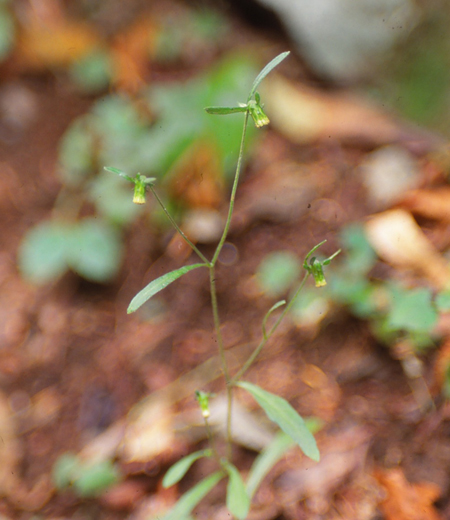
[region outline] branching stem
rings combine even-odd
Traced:
[[[304,286],[306,281],[311,273],[307,272],[301,282],[297,290],[294,295],[290,301],[284,308],[282,312],[271,329],[267,334],[261,341],[247,360],[241,368],[235,375],[230,382],[231,385],[234,385],[244,374],[248,370],[278,327],[286,315],[290,310],[295,302],[297,298]]]

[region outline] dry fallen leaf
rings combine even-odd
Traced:
[[[450,187],[441,187],[435,190],[427,189],[420,189],[408,191],[404,196],[401,203],[401,206],[415,214],[428,218],[437,220],[450,221]]]
[[[450,286],[450,269],[447,262],[427,238],[409,212],[399,209],[394,209],[375,215],[369,219],[365,226],[368,238],[372,246],[381,258],[396,267],[403,269],[411,269],[421,274],[436,288],[440,290]]]
[[[146,18],[140,19],[129,27],[122,33],[117,36],[114,40],[111,51],[113,63],[113,81],[117,88],[131,93],[135,93],[145,85],[148,73],[149,56],[154,45],[156,33],[155,25],[152,19],[145,17]]]
[[[65,20],[52,25],[46,25],[42,23],[36,22],[24,27],[19,33],[16,46],[17,54],[17,64],[24,69],[42,69],[67,66],[84,56],[92,50],[101,46],[100,38],[90,26],[82,22]]]
[[[201,143],[194,145],[183,155],[170,174],[169,189],[172,196],[181,201],[190,208],[217,208],[224,201],[224,185],[223,172],[213,146],[209,143]]]
[[[385,516],[386,520],[441,520],[441,517],[433,504],[440,495],[440,489],[436,484],[430,483],[411,484],[407,481],[402,470],[398,468],[389,470],[376,470],[373,474],[380,484],[386,490],[386,496],[380,504],[380,508]]]
[[[368,101],[347,93],[325,93],[308,87],[304,85],[295,85],[279,75],[274,74],[269,76],[262,89],[268,113],[275,128],[293,142],[299,143],[331,138],[347,141],[352,141],[375,144],[383,144],[395,142],[401,139],[405,132],[398,124],[376,107],[370,105]]]

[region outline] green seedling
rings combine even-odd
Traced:
[[[257,129],[269,124],[269,120],[264,111],[257,88],[261,81],[290,53],[286,52],[279,55],[266,66],[255,79],[245,102],[232,106],[212,106],[205,109],[208,114],[217,115],[241,114],[244,119],[240,145],[225,225],[221,237],[211,258],[207,257],[185,234],[171,215],[163,201],[156,191],[153,178],[149,179],[138,174],[133,177],[117,169],[108,167],[107,170],[121,176],[136,186],[141,183],[143,193],[148,188],[174,228],[199,257],[200,262],[183,266],[152,281],[133,298],[128,308],[128,313],[135,312],[157,293],[194,269],[206,269],[209,273],[209,281],[212,312],[221,366],[225,382],[227,401],[226,440],[224,453],[220,452],[208,422],[210,412],[209,403],[212,395],[198,390],[196,395],[205,424],[210,445],[209,449],[192,453],[179,461],[170,469],[162,481],[166,488],[181,480],[194,462],[205,457],[213,457],[217,462],[218,470],[197,484],[181,497],[175,506],[163,518],[167,520],[188,518],[199,501],[222,479],[227,479],[226,505],[232,517],[241,520],[247,517],[251,503],[251,498],[260,482],[270,468],[270,464],[275,463],[291,445],[298,445],[303,453],[314,461],[318,461],[320,456],[316,441],[308,425],[291,405],[286,400],[242,379],[261,351],[274,334],[281,322],[292,307],[310,276],[314,278],[317,286],[324,285],[323,266],[328,265],[338,252],[322,262],[314,257],[308,262],[311,256],[323,242],[311,250],[304,260],[305,274],[295,293],[287,304],[283,299],[272,306],[262,320],[262,338],[249,357],[233,375],[228,365],[222,333],[216,286],[216,264],[229,232],[240,175],[242,170],[245,144],[249,118],[253,119]],[[232,414],[234,395],[236,387],[251,394],[270,420],[274,422],[289,439],[278,440],[259,460],[252,470],[250,481],[246,485],[238,470],[232,463]],[[282,311],[270,328],[267,327],[268,320],[276,310],[283,306]]]
[[[83,461],[77,456],[71,453],[67,453],[60,456],[54,465],[52,475],[55,487],[59,490],[72,489],[79,497],[88,498],[98,496],[120,480],[120,473],[117,467],[111,461],[107,460],[92,463]]]

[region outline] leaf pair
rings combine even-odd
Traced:
[[[286,400],[248,382],[240,382],[236,385],[251,393],[270,419],[278,425],[284,433],[284,436],[278,435],[273,447],[257,459],[250,473],[248,482],[246,487],[236,467],[227,461],[221,461],[223,470],[228,474],[227,497],[227,507],[232,515],[240,520],[244,520],[247,516],[250,506],[251,498],[265,475],[282,454],[296,442],[304,453],[313,460],[318,461],[320,457],[318,448],[310,427]],[[163,520],[174,520],[178,514],[180,518],[185,518],[217,482],[224,477],[224,472],[217,472],[195,486],[179,500],[175,506]],[[180,481],[185,475],[193,463],[203,457],[209,457],[213,455],[212,450],[208,449],[195,452],[183,458],[170,468],[163,479],[163,487],[169,487]]]
[[[238,106],[232,107],[210,106],[205,108],[207,113],[215,115],[226,115],[238,113],[248,112],[252,118],[257,128],[268,125],[270,121],[263,109],[259,94],[256,90],[261,82],[276,66],[288,56],[290,52],[287,51],[274,58],[257,76],[250,90],[246,104],[240,103]],[[254,95],[255,99],[252,99]]]

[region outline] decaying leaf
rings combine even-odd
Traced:
[[[441,492],[438,486],[432,483],[427,483],[413,484],[409,483],[401,469],[397,468],[389,470],[378,470],[373,474],[379,483],[386,491],[386,498],[380,503],[380,507],[385,516],[386,520],[441,520],[441,517],[433,504],[439,497]]]
[[[275,128],[293,142],[299,143],[332,138],[347,141],[351,141],[375,144],[384,144],[398,141],[404,132],[398,124],[377,108],[370,105],[368,101],[359,99],[355,95],[336,93],[331,94],[321,92],[303,85],[295,85],[277,74],[272,74],[266,81],[262,90],[268,113]]]
[[[168,402],[164,400],[150,400],[145,404],[139,406],[139,412],[135,414],[131,412],[122,443],[122,451],[123,459],[128,462],[137,461],[148,461],[167,450],[173,445],[175,433],[173,425],[174,415],[172,408]]]
[[[450,187],[439,187],[439,189],[432,190],[430,189],[422,189],[412,190],[406,193],[402,201],[402,206],[413,213],[427,218],[446,221],[446,222],[450,221]]]
[[[381,258],[396,267],[403,269],[411,269],[421,274],[437,289],[442,289],[448,287],[450,283],[450,269],[446,261],[426,237],[409,212],[400,209],[396,209],[377,214],[370,218],[366,224],[366,233],[372,246]]]
[[[44,24],[37,21],[23,28],[19,35],[17,45],[17,60],[22,69],[39,69],[66,66],[81,58],[93,49],[101,45],[100,38],[90,26],[82,22],[63,20],[51,25]]]
[[[151,48],[154,47],[155,37],[157,34],[154,21],[150,18],[144,17],[133,24],[115,38],[111,50],[113,62],[113,72],[114,82],[118,89],[127,91],[131,93],[135,93],[146,84],[147,77],[148,65]]]

